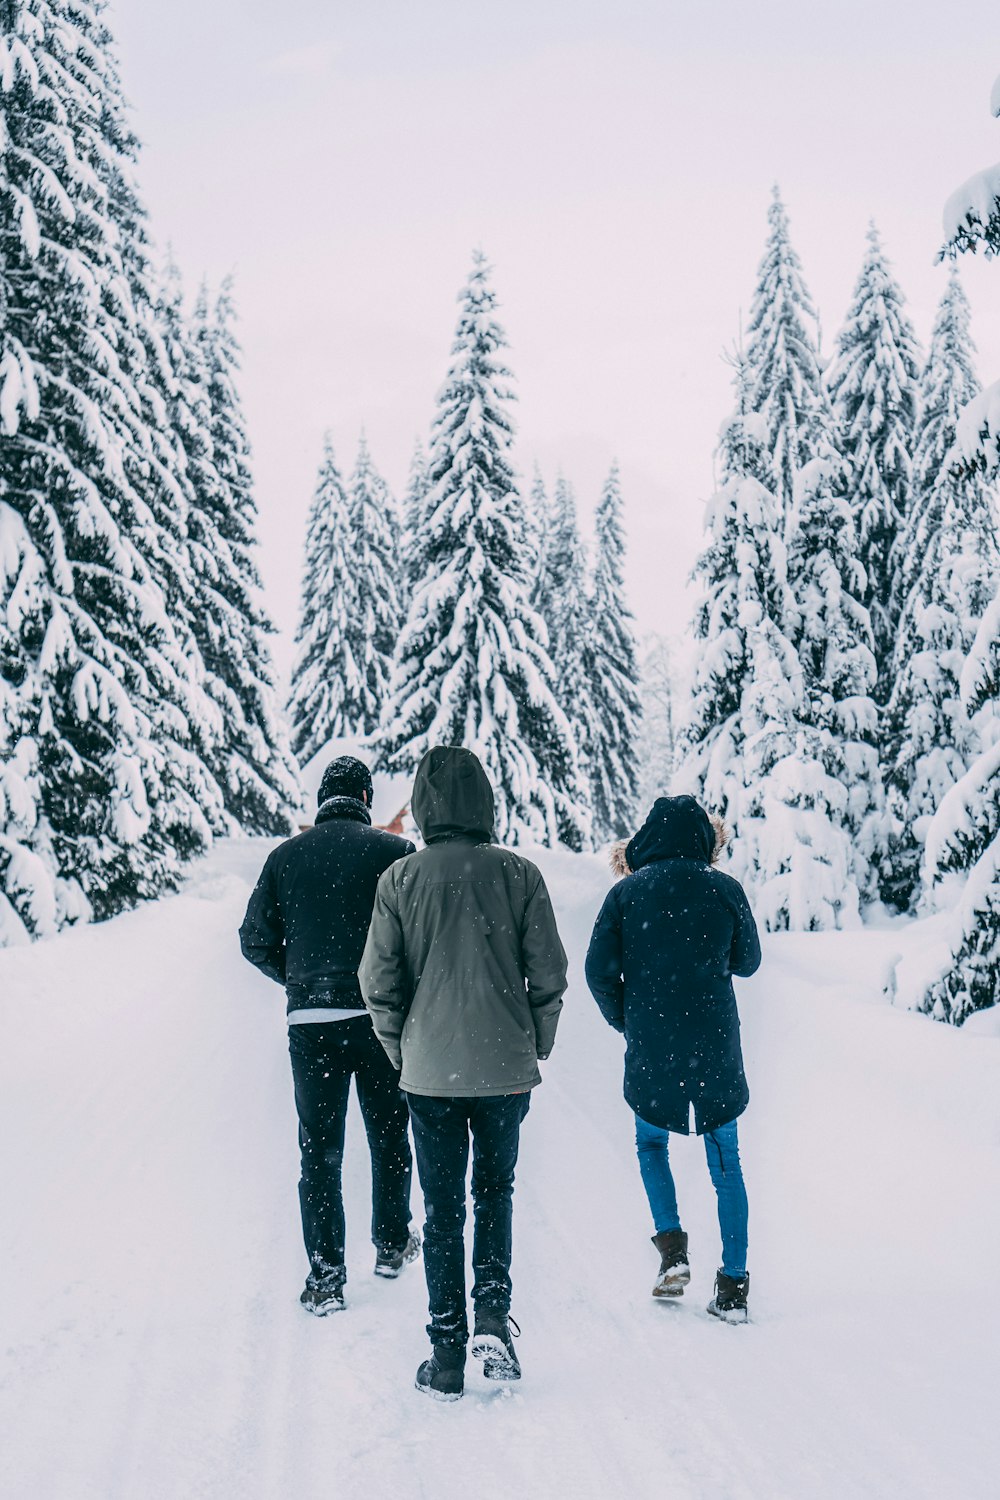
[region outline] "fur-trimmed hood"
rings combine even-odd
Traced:
[[[707,814],[714,834],[714,845],[709,862],[714,865],[718,863],[722,855],[732,840],[731,831],[720,814]],[[633,873],[628,861],[627,852],[631,839],[621,839],[612,845],[609,857],[610,866],[616,878],[623,878]]]

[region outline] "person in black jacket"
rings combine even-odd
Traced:
[[[373,1195],[372,1238],[376,1248],[375,1274],[393,1278],[419,1252],[419,1236],[410,1230],[411,1155],[406,1102],[398,1087],[398,1076],[376,1037],[360,991],[357,972],[364,949],[379,877],[394,861],[415,852],[412,842],[371,827],[372,780],[367,766],[350,756],[333,761],[322,777],[315,826],[282,843],[269,856],[250,900],[240,934],[243,955],[267,976],[284,985],[301,1154],[300,1208],[310,1271],[300,1299],[306,1309],[320,1316],[344,1307],[345,1231],[341,1178],[350,1079],[354,1076],[371,1155]]]
[[[625,850],[626,877],[608,894],[594,928],[586,962],[587,982],[607,1022],[626,1037],[624,1094],[636,1117],[636,1141],[641,1171],[656,1230],[652,1240],[662,1256],[654,1296],[680,1296],[690,1278],[686,1234],[682,1231],[669,1161],[669,1133],[688,1133],[692,1110],[697,1133],[704,1135],[709,1169],[717,1193],[724,1254],[709,1312],[735,1322],[747,1317],[747,1198],[740,1164],[736,1120],[750,1101],[740,1046],[740,1027],[731,975],[750,976],[759,968],[761,953],[755,922],[741,885],[712,865],[719,851],[715,826],[693,797],[658,798],[644,824]]]

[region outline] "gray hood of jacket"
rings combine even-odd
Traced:
[[[443,1097],[475,1097],[514,1093],[535,1087],[541,1080],[537,1061],[552,1051],[567,978],[566,957],[542,874],[529,860],[493,841],[494,801],[483,767],[471,751],[439,746],[424,756],[416,777],[411,809],[429,847],[395,863],[380,879],[358,980],[377,1035],[394,1067],[401,1069],[400,1087],[407,1093]]]
[[[494,839],[495,810],[493,790],[480,761],[473,752],[459,747],[434,747],[423,756],[416,774],[412,797],[412,814],[426,845],[453,839],[463,839],[477,843],[488,843]]]

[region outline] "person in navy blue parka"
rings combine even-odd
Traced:
[[[690,1275],[669,1162],[669,1133],[688,1133],[692,1112],[697,1133],[704,1136],[709,1168],[718,1194],[724,1256],[710,1310],[732,1321],[745,1320],[749,1279],[746,1269],[747,1203],[740,1164],[736,1121],[749,1101],[732,975],[750,976],[759,968],[761,952],[754,918],[740,883],[712,865],[721,850],[716,826],[692,796],[658,798],[644,824],[624,850],[625,877],[608,894],[594,928],[586,963],[587,982],[607,1022],[626,1038],[624,1094],[636,1117],[636,1139],[640,1166],[656,1229],[653,1241],[662,1256],[654,1296],[679,1296]]]

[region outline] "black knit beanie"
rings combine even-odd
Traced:
[[[366,793],[370,804],[373,793],[373,784],[370,770],[362,761],[350,756],[341,756],[330,763],[324,772],[320,785],[318,799],[320,805],[335,797],[347,797],[362,801]]]

